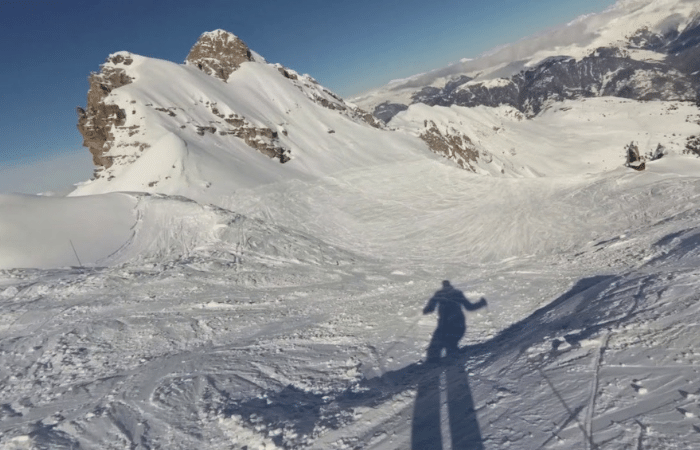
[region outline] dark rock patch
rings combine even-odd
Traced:
[[[96,166],[108,168],[112,165],[112,158],[105,155],[111,147],[114,137],[110,131],[113,126],[119,127],[124,125],[127,113],[117,105],[104,103],[105,98],[115,89],[131,83],[133,79],[127,75],[124,69],[118,67],[118,65],[130,65],[134,60],[128,55],[118,54],[107,59],[102,66],[100,73],[92,73],[89,77],[90,88],[88,92],[86,108],[77,107],[78,121],[77,127],[83,138],[83,145],[87,147],[93,156],[93,162]]]
[[[206,73],[221,79],[225,82],[233,71],[239,68],[242,63],[254,60],[251,52],[247,45],[240,39],[231,33],[221,30],[211,32],[202,34],[190,51],[185,61],[188,64],[196,67]]]

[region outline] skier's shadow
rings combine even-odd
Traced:
[[[556,353],[558,340],[550,337],[557,334],[573,346],[604,328],[623,323],[636,313],[644,295],[634,296],[631,306],[624,302],[612,309],[605,296],[597,295],[618,279],[612,276],[596,276],[580,280],[568,291],[528,316],[504,329],[491,339],[454,350],[453,342],[457,342],[466,328],[462,311],[439,318],[439,323],[428,348],[429,359],[436,355],[435,361],[416,362],[373,378],[364,378],[357,384],[335,393],[307,391],[290,385],[280,390],[271,390],[257,397],[234,400],[233,395],[225,389],[216,388],[226,400],[227,406],[222,412],[226,417],[235,414],[245,419],[252,429],[262,420],[271,429],[291,427],[298,436],[311,435],[316,428],[338,429],[346,425],[347,412],[361,408],[373,408],[392,400],[398,394],[417,388],[412,425],[411,450],[427,449],[442,450],[447,447],[445,437],[450,439],[454,450],[483,449],[483,440],[475,412],[467,373],[463,370],[469,363],[485,367],[510,354],[515,359],[534,344],[550,340]],[[284,446],[284,436],[280,434],[270,438],[279,446]],[[468,310],[484,306],[485,300],[483,305],[469,303]],[[449,432],[441,423],[440,416],[445,424],[449,424]],[[442,315],[437,300],[434,308]]]
[[[462,308],[471,311],[486,306],[486,300],[482,298],[478,303],[471,303],[460,290],[456,289],[447,281],[443,281],[443,287],[429,301],[424,310],[424,315],[438,310],[438,325],[433,335],[427,351],[427,373],[419,380],[412,424],[411,445],[412,450],[435,449],[444,449],[443,442],[449,438],[452,449],[469,450],[483,449],[482,439],[463,358],[459,358],[458,344],[466,330],[466,321]]]

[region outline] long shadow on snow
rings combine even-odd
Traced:
[[[333,393],[314,393],[301,390],[290,385],[277,392],[270,391],[257,398],[229,404],[225,411],[227,415],[239,415],[252,424],[263,422],[270,428],[292,428],[299,436],[310,435],[316,426],[337,429],[354,421],[353,408],[378,406],[390,398],[407,390],[418,389],[417,403],[427,396],[420,391],[431,391],[433,406],[441,374],[446,374],[447,391],[464,392],[461,398],[448,405],[448,410],[453,407],[471,413],[473,402],[465,373],[465,367],[472,369],[486,366],[499,359],[504,371],[533,345],[558,335],[573,346],[603,329],[621,323],[634,315],[643,296],[641,289],[626,302],[610,303],[605,294],[607,290],[614,288],[619,277],[611,276],[596,276],[579,280],[570,290],[524,319],[510,326],[488,341],[460,348],[456,354],[439,362],[413,363],[398,370],[386,372],[382,376],[363,380],[347,389]],[[453,442],[469,438],[474,446],[461,448],[482,448],[475,413],[462,426],[453,431]],[[414,418],[414,437],[417,425],[425,415],[434,412],[435,407],[431,406]],[[441,432],[433,423],[427,432],[434,437]],[[556,353],[561,340],[553,339],[551,352]],[[433,441],[431,448],[441,449],[441,441]],[[284,446],[283,437],[274,438],[278,446]],[[414,448],[420,448],[414,438]]]
[[[418,384],[413,416],[411,438],[411,448],[414,450],[443,449],[443,440],[450,440],[452,449],[473,450],[483,450],[481,434],[467,375],[464,365],[459,363],[461,355],[458,345],[466,330],[466,319],[462,310],[473,311],[486,306],[487,302],[483,297],[476,303],[470,302],[460,290],[454,288],[446,279],[441,289],[435,293],[423,310],[424,315],[438,310],[438,324],[427,350],[427,363],[435,368],[429,370],[430,376],[423,377]],[[441,408],[443,395],[445,399],[446,408]],[[446,429],[442,430],[443,422]]]

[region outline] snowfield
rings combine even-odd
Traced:
[[[476,176],[435,158],[353,169],[315,180],[291,180],[238,191],[216,207],[178,197],[138,193],[66,198],[3,197],[2,250],[45,248],[45,260],[35,255],[32,268],[5,268],[0,274],[0,444],[7,449],[73,448],[264,449],[291,448],[327,449],[480,448],[494,449],[689,448],[700,446],[698,301],[700,242],[700,160],[677,154],[647,164],[645,173],[623,168],[576,176],[527,178]],[[434,315],[422,315],[422,309],[445,278],[473,301],[485,296],[489,305],[467,315],[467,330],[459,355],[429,365],[424,354],[436,324]],[[85,267],[78,267],[72,248],[53,248],[70,237]],[[62,237],[16,231],[29,224]],[[26,203],[23,217],[3,213],[18,203]],[[99,228],[99,234],[88,228],[70,236],[64,234],[82,223]],[[89,220],[83,207],[99,212]]]
[[[395,116],[390,122],[391,127],[410,133],[416,134],[425,130],[426,121],[436,123],[443,135],[463,134],[469,138],[481,155],[474,165],[475,173],[512,177],[575,176],[621,170],[620,162],[625,160],[625,146],[633,141],[638,144],[641,153],[649,155],[660,145],[673,154],[682,154],[686,148],[687,138],[698,133],[700,122],[700,110],[691,102],[643,102],[607,97],[551,102],[549,107],[533,119],[527,120],[514,108],[503,105],[497,108],[480,107],[470,108],[456,106],[444,107],[415,104]]]

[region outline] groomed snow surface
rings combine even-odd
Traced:
[[[573,158],[574,141],[566,140],[566,116],[558,116],[562,126],[548,128],[559,135],[567,157],[555,162],[557,169],[572,164],[562,177],[549,172],[541,153],[528,161],[547,176],[478,176],[431,157],[379,162],[310,179],[292,179],[239,190],[208,205],[173,195],[118,193],[68,198],[0,197],[0,257],[0,449],[515,449],[700,449],[700,269],[700,160],[675,151],[638,172],[622,167],[623,155],[618,146],[603,164],[597,148],[579,147],[581,158]],[[457,354],[426,363],[426,350],[436,326],[436,313],[423,315],[423,307],[447,279],[474,303],[484,296],[488,305],[467,314],[467,331]],[[537,139],[537,118],[528,124],[512,120],[495,139],[512,139],[517,133]],[[610,133],[598,120],[599,134],[585,127],[588,143],[603,142]],[[593,151],[594,171],[581,164]],[[517,150],[524,164],[531,143]]]

